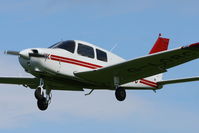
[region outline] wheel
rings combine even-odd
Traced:
[[[116,99],[119,101],[124,101],[126,97],[126,92],[124,88],[117,88],[115,92]]]
[[[44,98],[44,94],[43,91],[41,95],[41,88],[39,86],[35,91],[35,93],[34,94],[36,99],[39,100],[43,99]]]
[[[46,99],[47,98],[43,98],[43,99],[37,101],[37,105],[40,110],[43,111],[47,109],[48,107],[48,103]]]

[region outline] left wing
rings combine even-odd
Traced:
[[[83,72],[76,73],[74,74],[78,77],[86,80],[92,82],[105,85],[114,85],[114,77],[116,77],[119,79],[119,83],[120,85],[126,83],[154,75],[165,72],[170,68],[187,62],[195,59],[199,58],[199,43],[195,43],[188,46],[183,47],[171,50],[160,52],[131,60],[127,61],[121,63],[106,67],[95,70]]]
[[[35,78],[26,78],[12,77],[0,77],[0,84],[9,84],[22,85],[27,86],[31,88],[36,88],[37,87],[39,83],[39,79]]]

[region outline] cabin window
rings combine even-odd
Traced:
[[[107,53],[101,50],[97,49],[96,48],[97,59],[101,61],[107,62]]]
[[[80,43],[79,42],[78,47],[77,53],[80,55],[91,58],[94,58],[94,49],[91,47]]]
[[[68,51],[72,53],[74,53],[75,49],[75,41],[62,41],[64,42],[60,42],[50,47],[51,48],[60,48]]]

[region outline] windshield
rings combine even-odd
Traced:
[[[75,41],[69,40],[70,41],[65,41],[59,42],[55,44],[48,48],[58,48],[66,50],[72,53],[74,53],[75,49]]]
[[[57,42],[59,43],[56,43],[49,47],[49,48],[53,48],[60,43],[62,42]]]

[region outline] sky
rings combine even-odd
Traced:
[[[126,59],[131,59],[140,56],[147,55],[157,38],[159,33],[162,33],[163,37],[170,38],[170,49],[199,42],[198,33],[199,14],[198,9],[199,1],[195,0],[168,0],[166,1],[154,0],[60,0],[0,0],[0,76],[18,76],[22,77],[31,75],[25,73],[18,62],[17,57],[3,55],[4,50],[20,50],[28,48],[43,47],[47,47],[61,40],[69,40],[73,39],[86,41],[92,43],[109,50],[117,44],[113,51],[116,54]],[[20,86],[8,85],[0,85],[0,132],[9,133],[32,133],[44,131],[50,133],[58,132],[87,133],[108,133],[112,132],[117,133],[123,132],[128,133],[162,133],[175,132],[185,133],[189,132],[194,133],[198,133],[199,127],[199,86],[198,82],[191,82],[182,84],[168,85],[155,93],[152,91],[133,90],[127,91],[127,99],[123,102],[118,102],[115,98],[114,91],[94,91],[92,95],[88,96],[83,95],[89,91],[81,92],[53,91],[52,102],[47,111],[42,112],[37,109],[36,102],[33,94],[34,90]],[[195,60],[168,70],[164,75],[164,80],[168,79],[197,76],[199,72],[198,68],[199,64],[199,60]]]

